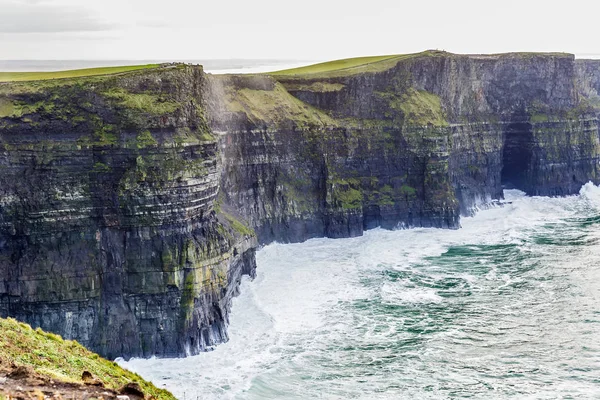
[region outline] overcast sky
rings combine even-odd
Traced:
[[[0,59],[119,59],[123,60],[164,59],[262,58],[321,60],[366,55],[408,53],[431,49],[440,49],[460,53],[488,53],[512,51],[560,51],[576,53],[600,53],[597,16],[591,0],[571,0],[567,2],[528,0],[410,0],[304,0],[300,1],[266,0],[0,0]]]

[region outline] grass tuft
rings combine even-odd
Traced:
[[[145,93],[132,93],[120,88],[112,88],[111,90],[104,93],[105,96],[116,101],[123,106],[132,109],[155,115],[165,115],[173,112],[180,106],[177,102],[165,99],[160,95]]]
[[[227,221],[231,227],[233,229],[240,234],[244,236],[256,236],[255,231],[251,228],[247,226],[230,214],[220,209],[219,211],[222,216],[224,216]]]
[[[38,328],[34,330],[28,325],[10,318],[6,319],[0,319],[0,363],[12,364],[29,367],[39,374],[54,379],[58,379],[68,382],[82,383],[81,378],[83,371],[88,370],[108,388],[117,390],[125,384],[131,382],[138,382],[145,394],[161,400],[173,400],[174,398],[168,391],[157,388],[150,383],[145,381],[138,375],[122,368],[115,363],[102,358],[96,354],[91,352],[75,341],[64,340],[58,335],[42,331]]]

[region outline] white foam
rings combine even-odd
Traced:
[[[591,182],[589,182],[581,188],[580,193],[581,198],[588,202],[590,204],[596,207],[600,207],[600,187],[595,185]]]
[[[407,287],[401,284],[396,284],[384,283],[381,289],[382,302],[389,304],[405,304],[428,303],[438,303],[442,301],[442,297],[438,295],[436,290],[432,289],[416,288]]]
[[[435,286],[446,278],[462,281],[476,291],[490,288],[490,293],[504,293],[527,279],[500,270],[490,260],[473,258],[473,263],[484,270],[479,278],[467,271],[458,271],[450,275],[440,267],[430,265],[428,258],[442,255],[452,246],[514,244],[525,252],[532,232],[543,232],[546,225],[560,224],[591,204],[600,205],[600,188],[589,183],[582,188],[580,196],[568,198],[530,198],[518,191],[505,191],[506,205],[488,209],[471,218],[463,218],[461,230],[418,229],[393,231],[375,229],[358,238],[336,240],[316,239],[300,244],[266,246],[257,253],[258,275],[255,281],[243,280],[240,297],[234,299],[229,331],[231,340],[209,353],[183,359],[119,360],[120,364],[169,389],[180,398],[192,399],[335,398],[443,398],[424,391],[425,385],[435,392],[448,385],[461,383],[476,385],[467,364],[465,371],[429,371],[421,360],[448,356],[437,345],[449,340],[467,340],[471,337],[459,329],[440,333],[419,354],[408,353],[402,370],[380,375],[365,375],[362,369],[377,371],[370,366],[395,355],[385,349],[390,340],[403,340],[407,325],[427,330],[427,307],[443,307],[447,301],[459,309],[468,307],[472,298],[447,300]],[[423,309],[424,319],[414,322],[411,316],[378,316],[369,311],[379,298],[384,305]],[[478,306],[512,319],[515,303],[496,310],[489,303],[497,297],[490,297]],[[370,346],[383,346],[374,357]],[[361,345],[368,349],[363,352],[348,350]],[[494,326],[493,331],[503,335],[503,326]],[[361,306],[365,311],[358,314],[351,310]],[[544,286],[549,297],[554,291]],[[473,355],[473,360],[484,359],[479,355]],[[386,274],[397,274],[390,280]],[[401,387],[384,391],[385,387]],[[338,375],[337,379],[324,378]]]

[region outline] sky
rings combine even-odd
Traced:
[[[477,1],[469,0],[305,0],[293,2],[270,0],[0,0],[0,60],[151,60],[257,59],[324,60],[367,55],[412,53],[430,49],[437,49],[460,53],[493,53],[513,51],[555,51],[583,54],[600,54],[600,43],[597,39],[597,18],[590,0],[571,0],[567,2],[528,0]]]

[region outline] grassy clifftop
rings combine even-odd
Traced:
[[[199,91],[193,89],[201,84],[203,76],[201,67],[181,64],[170,64],[104,68],[48,73],[0,74],[0,80],[9,75],[13,82],[0,83],[0,128],[3,136],[0,141],[16,137],[13,133],[40,133],[53,131],[78,135],[77,146],[102,146],[143,147],[156,144],[152,139],[147,143],[137,143],[136,135],[145,134],[148,138],[158,130],[163,131],[168,127],[178,138],[187,143],[191,140],[209,140],[203,117],[203,109],[199,99]],[[194,129],[188,132],[180,128],[190,120],[194,121]]]
[[[95,76],[116,74],[121,73],[156,68],[160,66],[159,64],[150,64],[146,65],[110,67],[95,68],[74,70],[50,72],[0,72],[0,82],[34,81],[41,80],[46,80],[72,78]]]
[[[271,72],[270,75],[285,75],[283,76],[294,75],[323,74],[334,74],[344,70],[348,72],[354,72],[355,70],[366,69],[370,67],[374,69],[390,64],[396,60],[400,59],[407,56],[395,55],[387,55],[383,56],[379,56],[361,57],[337,60],[325,62],[307,66]]]
[[[175,398],[165,390],[157,388],[150,383],[145,381],[138,375],[119,367],[116,363],[106,360],[86,349],[77,342],[66,340],[57,335],[45,332],[38,328],[34,330],[29,325],[10,319],[0,319],[0,365],[31,368],[38,376],[58,381],[79,384],[83,383],[82,378],[82,372],[88,371],[103,384],[105,388],[117,390],[127,383],[137,382],[144,393],[157,399],[171,400]]]
[[[292,78],[296,77],[311,78],[327,78],[349,76],[367,72],[380,72],[388,70],[394,67],[399,61],[420,56],[430,56],[443,52],[427,51],[426,52],[404,55],[390,55],[352,58],[337,60],[296,68],[272,72],[267,74],[279,77]]]
[[[302,78],[332,78],[350,76],[365,73],[380,72],[388,70],[396,66],[397,62],[422,57],[459,57],[482,58],[529,58],[539,56],[568,57],[574,57],[570,54],[564,53],[537,53],[531,52],[491,54],[481,55],[467,55],[455,54],[443,51],[435,50],[429,50],[418,53],[350,58],[331,61],[290,69],[271,72],[266,74],[285,79]]]

